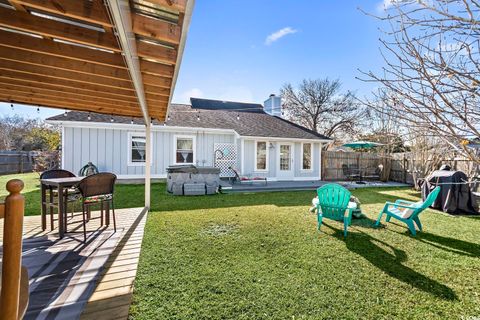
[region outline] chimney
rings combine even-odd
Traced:
[[[265,112],[270,115],[275,116],[281,117],[282,116],[281,103],[281,97],[274,95],[276,94],[271,94],[268,99],[264,102],[264,112]]]

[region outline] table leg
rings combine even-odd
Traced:
[[[45,185],[41,184],[41,203],[42,201],[41,210],[42,229],[44,232],[46,229],[46,203],[45,205],[46,199],[46,189]]]
[[[64,191],[63,186],[59,186],[58,189],[58,218],[59,234],[59,238],[63,238],[64,234],[64,215],[65,211],[64,200]]]

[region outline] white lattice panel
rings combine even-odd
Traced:
[[[231,143],[214,143],[214,151],[215,167],[220,168],[220,177],[234,177],[235,175],[233,171],[229,168],[236,166],[237,152],[236,145]]]

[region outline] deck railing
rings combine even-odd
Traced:
[[[24,209],[25,202],[24,198],[20,193],[24,186],[23,181],[16,179],[8,181],[6,187],[9,193],[4,202],[0,204],[0,218],[4,218],[2,274],[1,282],[0,305],[0,319],[5,320],[22,319],[28,302],[28,279],[25,279],[26,272],[22,272],[21,262],[22,246],[22,236]],[[27,287],[25,293],[25,284]]]

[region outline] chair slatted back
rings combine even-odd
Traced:
[[[49,179],[62,178],[66,178],[75,177],[75,174],[69,171],[61,169],[54,169],[52,170],[45,171],[40,175],[40,179]]]
[[[343,220],[350,198],[351,194],[347,189],[337,184],[327,184],[317,189],[317,193],[322,214],[322,216],[330,219],[337,220]]]
[[[94,196],[105,195],[114,193],[114,186],[117,178],[115,174],[109,173],[100,173],[94,174],[83,178],[77,186],[81,193],[83,198]]]
[[[431,206],[434,202],[438,196],[442,187],[438,186],[432,191],[431,191],[423,203],[416,209],[412,215],[412,217],[415,217],[416,216],[424,210]]]

